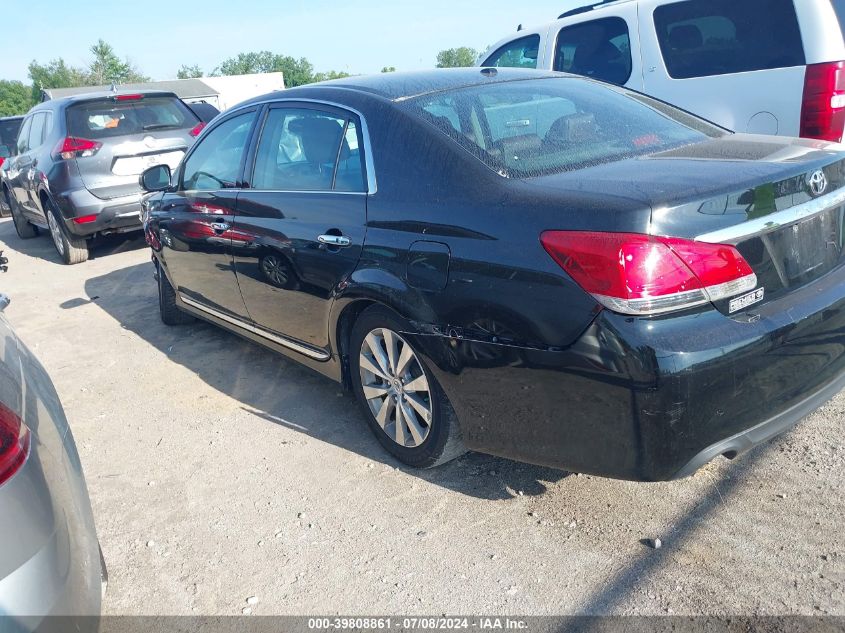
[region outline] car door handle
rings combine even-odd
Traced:
[[[351,245],[351,241],[350,238],[344,236],[330,235],[321,235],[316,239],[322,244],[330,246],[341,247],[347,247]]]
[[[211,223],[211,227],[214,231],[218,233],[222,233],[227,231],[231,228],[231,224],[225,223],[220,222],[218,223]]]

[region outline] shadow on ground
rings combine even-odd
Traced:
[[[198,322],[194,325],[172,328],[161,323],[158,313],[156,285],[152,263],[144,263],[119,270],[88,280],[85,285],[86,296],[67,301],[60,307],[71,310],[93,302],[128,329],[195,374],[212,387],[238,401],[244,409],[274,424],[279,424],[393,467],[405,469],[382,449],[369,430],[353,396],[344,392],[338,384],[288,359],[210,324]],[[507,499],[519,494],[538,495],[546,492],[546,484],[564,479],[566,473],[552,469],[528,465],[481,454],[470,454],[442,467],[427,471],[406,470],[420,479],[475,497],[486,499]]]
[[[34,238],[24,240],[17,236],[10,218],[0,220],[0,224],[3,228],[0,235],[9,250],[7,257],[10,253],[14,258],[14,251],[33,257],[53,262],[58,265],[62,265],[48,232],[39,228],[39,235]],[[89,259],[93,260],[123,252],[147,248],[141,231],[122,234],[116,234],[96,238],[89,243],[90,252]]]

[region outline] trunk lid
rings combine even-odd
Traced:
[[[200,121],[175,95],[139,95],[133,99],[127,99],[127,94],[114,97],[87,101],[69,107],[67,113],[68,136],[102,144],[93,155],[74,158],[84,185],[92,194],[102,199],[110,199],[139,193],[141,189],[138,180],[139,175],[146,169],[157,164],[167,164],[174,170],[195,138],[190,133]]]
[[[825,142],[736,134],[638,158],[569,173],[533,179],[534,186],[597,192],[630,198],[651,207],[651,220],[644,233],[735,245],[759,278],[756,291],[715,304],[723,313],[737,316],[816,280],[843,264],[845,197],[845,146]]]

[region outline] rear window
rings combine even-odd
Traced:
[[[198,122],[198,118],[178,99],[170,97],[150,97],[137,100],[119,102],[112,99],[83,103],[69,107],[67,111],[68,135],[88,139],[97,139],[153,132],[157,130],[192,129]]]
[[[408,106],[502,176],[524,178],[568,171],[686,145],[724,134],[723,130],[664,104],[621,89],[576,78],[561,78],[497,83],[420,97],[407,102]]]
[[[729,74],[805,65],[805,59],[799,26],[792,0],[689,0],[657,7],[654,12],[655,28],[668,73],[672,78],[679,79]]]
[[[20,126],[22,122],[22,119],[13,120],[0,121],[0,145],[6,145],[10,147],[15,144]]]

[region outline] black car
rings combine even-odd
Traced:
[[[37,236],[39,228],[48,230],[63,263],[74,264],[88,259],[88,240],[96,235],[141,230],[140,205],[143,192],[138,183],[138,175],[149,166],[162,163],[175,167],[204,125],[195,113],[172,93],[159,91],[129,92],[117,91],[85,94],[41,103],[30,110],[22,124],[13,157],[9,159],[2,180],[2,196],[10,207],[17,233],[23,239]]]
[[[0,117],[0,181],[2,181],[2,172],[7,161],[12,155],[19,129],[23,120],[24,116],[14,116],[10,117]],[[10,210],[4,196],[0,195],[0,217],[8,217]]]
[[[285,354],[354,390],[379,441],[403,463],[421,468],[440,464],[468,449],[574,471],[634,480],[665,480],[689,475],[717,455],[732,457],[786,429],[836,394],[845,384],[845,284],[843,214],[845,194],[845,152],[825,142],[734,134],[641,94],[582,78],[539,71],[468,69],[347,79],[260,97],[226,112],[206,128],[175,174],[160,166],[141,176],[151,194],[143,213],[157,271],[161,318],[170,325],[201,317]]]

